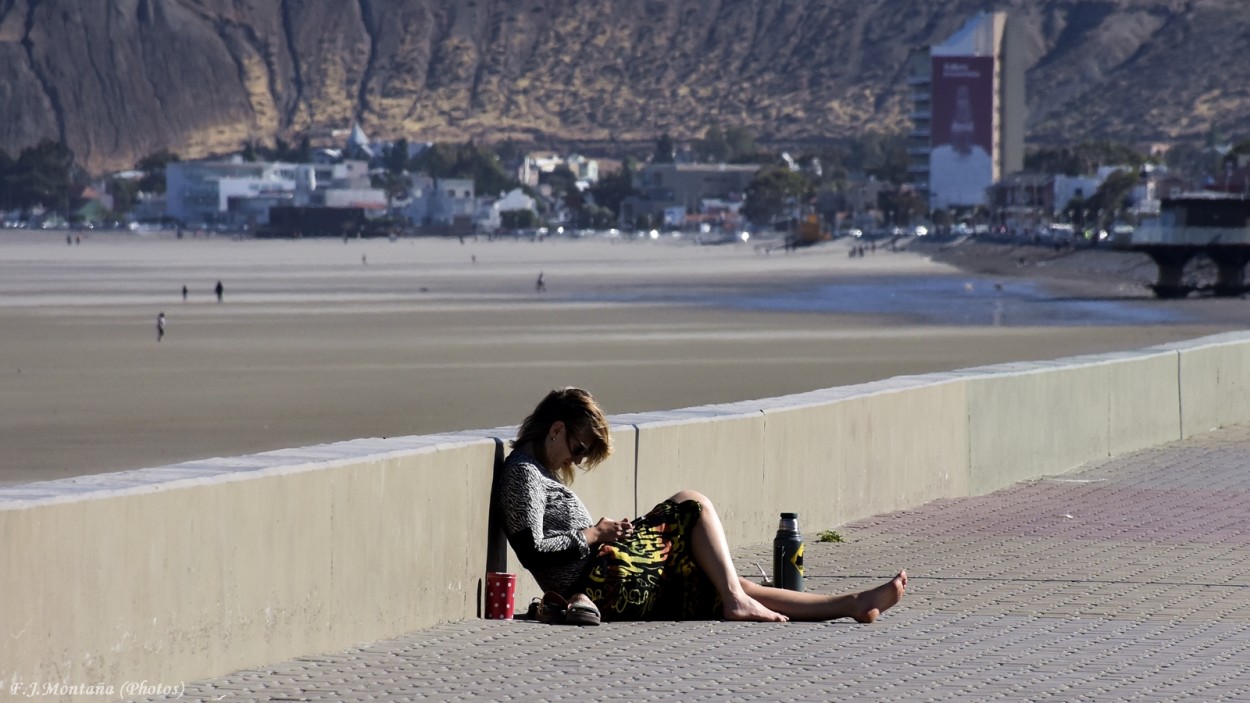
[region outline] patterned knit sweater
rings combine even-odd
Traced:
[[[580,531],[593,525],[590,513],[578,497],[567,487],[561,483],[534,457],[515,449],[508,457],[496,483],[497,505],[501,506],[504,528],[513,551],[543,589],[555,591],[567,597],[571,595],[577,582],[589,568],[591,549]]]

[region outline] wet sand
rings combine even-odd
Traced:
[[[1,232],[0,239],[0,486],[357,438],[423,434],[515,424],[552,386],[579,385],[592,389],[610,413],[667,409],[780,395],[904,375],[994,363],[1128,349],[1245,327],[1246,301],[1156,301],[1120,290],[1121,281],[1083,276],[1080,296],[1036,270],[1009,279],[932,262],[924,252],[874,254],[849,259],[845,242],[768,255],[753,245],[694,246],[684,242],[569,241],[343,240],[268,241],[99,233],[67,247],[64,233]],[[915,295],[947,301],[921,316],[896,300],[899,282],[924,281]],[[166,338],[157,342],[156,314],[163,311],[168,319]],[[219,279],[225,290],[220,304],[211,290]],[[540,270],[548,290],[534,290]]]

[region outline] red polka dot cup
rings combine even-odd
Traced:
[[[486,574],[486,619],[513,620],[515,607],[516,574],[508,573],[491,572]]]

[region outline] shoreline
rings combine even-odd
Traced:
[[[1105,248],[1065,248],[1057,250],[1050,246],[1027,243],[974,242],[955,245],[923,243],[916,249],[936,260],[966,272],[993,277],[1026,278],[1045,281],[1074,293],[1097,296],[1155,300],[1149,286],[1155,281],[1157,271],[1154,262],[1145,253]]]
[[[63,233],[13,241],[0,232],[0,389],[0,486],[360,438],[411,435],[512,425],[551,387],[576,384],[591,389],[611,415],[771,397],[920,373],[1138,348],[1244,327],[1245,300],[1160,301],[1137,297],[1102,302],[1170,311],[1176,323],[993,325],[989,287],[970,297],[977,322],[927,322],[873,307],[851,310],[750,309],[732,301],[811,299],[813,286],[833,285],[835,297],[861,288],[871,301],[891,296],[890,280],[941,281],[948,300],[959,301],[970,273],[916,251],[848,258],[846,241],[766,256],[749,245],[695,246],[681,242],[569,241],[544,242],[425,240],[282,241],[195,239],[104,233],[67,247]],[[1047,293],[1019,304],[1064,311],[1084,302]],[[1030,274],[1004,279],[1049,288],[1051,279]],[[156,342],[156,313],[167,314],[167,336]],[[221,304],[210,291],[217,279],[226,284]],[[538,271],[543,271],[547,293],[534,291]],[[1096,281],[1104,296],[1118,284]]]

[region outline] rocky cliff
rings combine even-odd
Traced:
[[[1138,141],[1199,137],[1214,127],[1234,135],[1250,131],[1250,3],[1245,0],[567,0],[0,0],[0,148],[12,155],[45,137],[64,140],[91,171],[132,166],[139,157],[166,147],[187,157],[234,150],[245,140],[310,135],[316,144],[358,119],[371,136],[427,140],[513,137],[562,144],[649,141],[665,130],[677,137],[699,136],[711,122],[751,127],[763,142],[821,140],[907,126],[907,59],[914,49],[942,41],[978,9],[1008,9],[1022,21],[1027,64],[1030,141],[1067,141],[1096,137]]]

